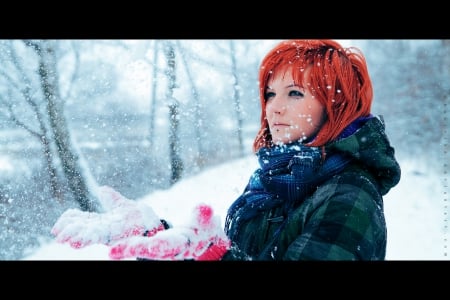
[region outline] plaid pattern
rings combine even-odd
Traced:
[[[326,146],[327,153],[343,153],[354,158],[351,164],[340,173],[321,184],[314,193],[285,217],[282,209],[276,208],[265,212],[242,225],[240,237],[246,237],[234,244],[232,250],[224,256],[223,260],[237,260],[245,258],[253,260],[385,260],[387,235],[382,196],[400,181],[400,167],[394,156],[394,150],[390,145],[384,130],[384,124],[381,118],[373,117],[352,135],[338,140]]]
[[[382,199],[374,184],[365,178],[371,175],[366,175],[355,168],[337,176],[319,188],[317,192],[292,214],[281,237],[281,246],[278,259],[293,260],[384,260],[386,252],[387,231],[384,217]]]
[[[385,127],[382,115],[371,119],[354,134],[346,138],[330,143],[326,148],[326,152],[344,152],[357,159],[361,165],[365,167],[374,175],[379,187],[381,194],[384,195],[394,186],[399,182],[401,174],[400,167],[394,156],[394,149],[390,144],[389,140],[385,133]]]

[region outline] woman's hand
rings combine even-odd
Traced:
[[[106,211],[102,213],[87,212],[76,209],[68,209],[58,219],[51,230],[51,233],[56,236],[56,241],[60,243],[67,243],[74,248],[81,248],[91,244],[99,243],[109,245],[119,240],[133,236],[152,236],[157,232],[165,229],[163,224],[151,207],[141,202],[133,201],[126,198],[116,191],[109,187],[101,187],[99,191],[100,200]]]
[[[136,236],[120,241],[111,247],[109,255],[113,259],[121,259],[133,257],[150,260],[220,260],[230,246],[230,243],[222,228],[219,218],[213,215],[212,207],[202,204],[195,207],[193,217],[190,223],[186,226],[173,227],[163,231],[157,232],[154,236],[146,238],[147,237]]]

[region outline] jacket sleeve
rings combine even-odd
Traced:
[[[293,242],[289,243],[283,257],[284,260],[381,260],[385,258],[387,235],[381,195],[371,180],[360,173],[347,174],[337,177],[318,189],[308,202],[299,207],[300,213],[294,214],[288,224],[286,235],[291,235],[290,241],[295,231],[299,232],[297,237],[295,237]],[[298,224],[302,224],[299,231]]]
[[[253,259],[247,255],[247,254],[243,252],[234,245],[223,255],[224,256],[220,259],[223,261],[249,261]]]

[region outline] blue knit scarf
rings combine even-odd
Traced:
[[[286,217],[292,209],[298,206],[323,182],[343,170],[351,159],[340,153],[328,153],[324,161],[319,148],[306,146],[299,142],[295,142],[291,144],[261,148],[257,153],[260,167],[252,175],[243,193],[229,208],[225,222],[225,231],[231,240],[239,234],[239,230],[242,224],[263,212],[276,207],[282,207]],[[362,118],[355,121],[345,129],[340,138],[353,134],[369,118]]]

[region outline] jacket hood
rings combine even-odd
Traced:
[[[326,153],[342,152],[354,158],[372,174],[379,184],[381,194],[384,195],[400,181],[401,173],[400,166],[395,157],[395,153],[394,149],[390,144],[389,140],[385,132],[385,125],[382,116],[374,116],[366,121],[364,125],[353,134],[349,136],[329,143],[325,147]]]

